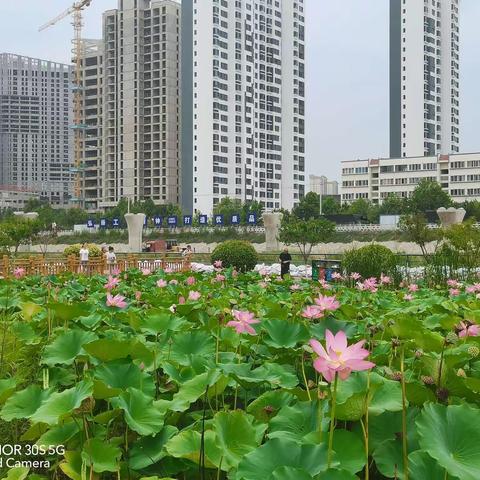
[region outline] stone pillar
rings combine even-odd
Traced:
[[[129,237],[129,251],[132,253],[141,253],[142,249],[143,228],[145,219],[145,214],[141,213],[137,214],[128,213],[124,215],[127,224]]]
[[[281,248],[278,239],[279,231],[283,214],[278,212],[273,213],[263,213],[262,217],[265,229],[266,245],[266,251],[277,251]]]
[[[449,226],[462,223],[466,213],[466,211],[462,208],[457,209],[452,207],[446,209],[443,207],[437,209],[437,213],[440,219],[442,226]]]

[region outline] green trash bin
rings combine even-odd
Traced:
[[[321,260],[313,260],[312,263],[312,279],[313,281],[317,281],[324,278],[325,274],[325,261]]]

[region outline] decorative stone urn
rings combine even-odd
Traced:
[[[265,229],[266,245],[266,251],[279,250],[280,247],[278,239],[279,231],[283,214],[278,212],[272,213],[263,213],[262,217]]]
[[[135,214],[131,213],[128,213],[124,215],[127,225],[129,237],[129,245],[128,245],[130,253],[139,253],[142,251],[143,229],[146,215],[142,213]]]
[[[451,207],[447,209],[443,207],[437,209],[437,213],[440,219],[442,226],[449,226],[462,223],[465,216],[466,212],[463,208],[455,208]]]

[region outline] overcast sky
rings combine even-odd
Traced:
[[[341,160],[388,156],[388,16],[389,0],[306,0],[307,36],[307,120],[306,124],[307,142],[307,173],[324,174],[339,179]],[[68,18],[40,34],[37,28],[73,4],[73,0],[0,0],[0,51],[65,62],[70,58],[72,28]],[[480,22],[480,0],[461,0],[461,152],[480,152],[480,32],[478,26]],[[101,35],[101,12],[117,5],[117,0],[94,0],[85,18],[85,37],[96,38]]]

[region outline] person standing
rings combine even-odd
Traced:
[[[83,243],[81,248],[79,252],[80,262],[80,269],[82,272],[86,272],[88,264],[89,258],[89,251],[85,243]]]
[[[285,247],[282,253],[280,254],[279,259],[281,266],[281,278],[283,279],[285,275],[289,274],[290,270],[290,266],[292,258],[290,254],[289,253],[288,248]]]
[[[106,254],[106,261],[109,275],[110,274],[112,274],[115,269],[116,265],[116,255],[112,246],[109,246],[108,251]]]

